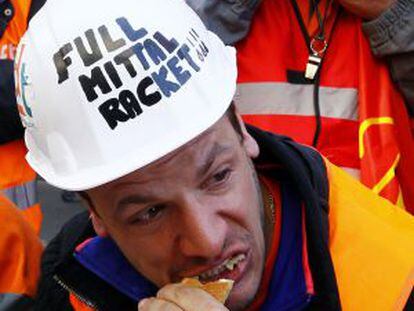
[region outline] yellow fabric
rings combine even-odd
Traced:
[[[25,220],[20,211],[7,199],[0,195],[0,215],[1,223],[0,246],[0,293],[19,294],[25,295],[33,297],[35,294],[40,271],[40,260],[43,247],[32,228]]]
[[[330,213],[329,217],[330,227],[330,248],[338,285],[343,310],[372,310],[379,311],[402,310],[414,286],[414,217],[402,210],[393,206],[390,202],[377,196],[371,191],[356,181],[345,172],[331,164],[327,161],[330,186]]]

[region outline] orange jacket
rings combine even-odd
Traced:
[[[31,226],[26,222],[21,214],[13,205],[10,201],[0,195],[0,216],[2,229],[0,236],[0,294],[5,295],[0,302],[0,310],[3,303],[11,303],[16,300],[22,303],[26,301],[30,304],[30,297],[33,298],[36,292],[37,283],[40,272],[40,260],[43,247],[40,241],[35,234]]]
[[[13,130],[8,131],[7,129],[1,134],[5,135],[8,133],[13,136],[6,140],[7,142],[0,145],[0,189],[23,213],[26,218],[33,226],[37,234],[39,234],[42,220],[42,215],[36,192],[36,187],[35,183],[36,175],[27,163],[25,159],[26,149],[22,139],[16,140]],[[14,11],[14,16],[9,22],[4,34],[0,38],[0,96],[4,96],[0,100],[3,107],[15,105],[14,100],[13,74],[12,65],[16,48],[27,27],[28,18],[33,5],[38,5],[39,1],[11,0]],[[17,107],[14,115],[12,112],[0,110],[0,113],[8,114],[5,116],[0,116],[0,120],[5,123],[9,122],[14,124],[18,118]],[[7,127],[7,124],[1,124],[0,127]],[[17,125],[11,125],[7,128],[11,128]]]
[[[42,214],[36,191],[36,175],[35,173],[25,160],[26,148],[22,140],[17,140],[0,146],[0,190],[8,199],[14,203],[15,207],[22,211],[23,215],[33,227],[36,234],[39,235],[40,233],[42,218]]]
[[[414,185],[410,176],[414,170],[414,140],[411,134],[408,116],[402,98],[391,81],[386,64],[373,56],[367,40],[362,32],[361,19],[342,10],[338,16],[338,7],[334,4],[327,13],[326,32],[329,44],[323,59],[323,64],[321,69],[319,94],[321,118],[321,133],[316,146],[320,152],[336,165],[346,168],[357,176],[361,181],[375,192],[390,200],[393,204],[404,205],[409,211],[414,212]],[[238,82],[238,95],[235,100],[238,107],[247,122],[267,130],[293,137],[296,141],[307,144],[312,144],[315,128],[314,84],[307,84],[303,77],[309,54],[308,47],[293,8],[291,1],[263,0],[253,19],[249,35],[237,45],[239,73]],[[309,0],[297,0],[308,31],[312,36],[318,28],[315,16],[309,20]],[[321,11],[324,15],[326,1],[321,1]]]
[[[410,294],[414,288],[414,217],[394,206],[387,200],[379,198],[366,187],[362,187],[350,176],[334,165],[327,163],[329,180],[330,194],[329,202],[330,208],[329,219],[330,233],[329,231],[330,251],[333,263],[343,310],[375,310],[380,311],[403,310]]]

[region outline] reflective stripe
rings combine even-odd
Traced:
[[[32,206],[38,202],[36,187],[36,181],[31,181],[21,185],[4,189],[2,191],[8,199],[12,201],[19,209],[24,210]]]
[[[0,311],[25,311],[30,310],[30,308],[33,304],[33,300],[29,297],[23,295],[11,294],[0,294]]]
[[[313,85],[299,85],[287,83],[271,82],[265,82],[261,83],[239,83],[238,86],[236,96],[234,100],[241,114],[268,114],[293,115],[314,116],[315,114],[312,98],[313,98]],[[357,102],[357,90],[352,88],[342,88],[320,87],[320,104],[321,116],[325,117],[351,120],[355,121],[358,119]]]

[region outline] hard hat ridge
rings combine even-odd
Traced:
[[[54,0],[46,3],[32,21],[18,49],[16,67],[16,84],[18,103],[26,129],[26,141],[29,151],[27,158],[34,169],[50,183],[62,188],[73,190],[83,190],[103,184],[127,174],[152,162],[181,146],[201,133],[216,122],[224,113],[229,105],[235,92],[236,78],[235,50],[224,45],[217,36],[207,30],[198,17],[182,0],[121,0],[114,2],[91,0],[84,2],[80,0]],[[83,7],[83,13],[74,12],[76,7]],[[70,12],[76,19],[69,22]],[[86,14],[95,10],[98,14]]]

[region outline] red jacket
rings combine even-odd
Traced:
[[[414,208],[414,185],[409,175],[414,171],[414,140],[410,131],[409,119],[401,96],[392,82],[385,63],[375,58],[372,54],[367,40],[362,32],[361,19],[342,10],[338,13],[338,7],[334,5],[328,12],[326,26],[328,46],[320,73],[319,101],[321,130],[316,146],[320,152],[336,165],[346,168],[356,176],[373,191],[413,212]],[[238,50],[239,82],[238,94],[235,101],[246,121],[265,129],[290,136],[301,143],[312,144],[315,134],[314,84],[308,84],[303,75],[309,56],[309,50],[291,2],[287,1],[264,0],[254,16],[249,35],[237,45]],[[305,18],[305,26],[312,37],[317,29],[316,16],[309,21]],[[309,16],[309,0],[297,0],[302,16]],[[321,13],[325,12],[324,5],[326,1],[321,1]]]

